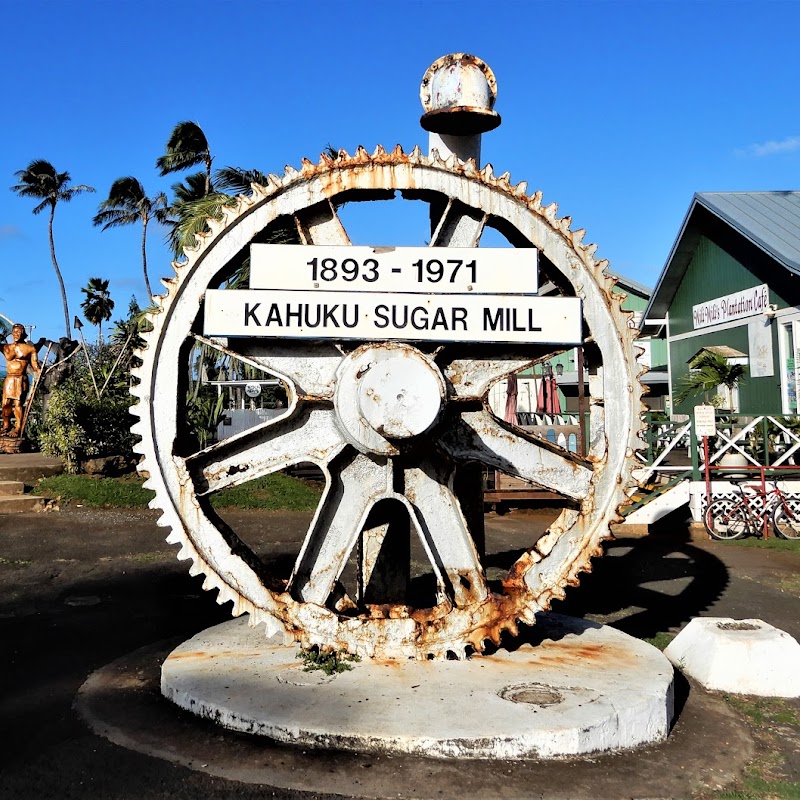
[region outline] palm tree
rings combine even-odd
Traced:
[[[80,290],[87,296],[81,304],[85,317],[91,324],[99,326],[98,345],[102,342],[102,322],[110,319],[115,304],[111,297],[108,289],[109,281],[98,278],[90,278],[87,286]]]
[[[235,194],[251,194],[251,184],[258,184],[266,186],[268,183],[268,177],[262,171],[255,169],[245,169],[238,167],[232,167],[228,166],[216,170],[214,183],[218,189],[222,190],[231,191]]]
[[[189,120],[176,124],[166,144],[166,153],[157,159],[156,164],[161,176],[176,172],[201,164],[205,165],[205,194],[209,194],[211,190],[211,169],[213,159],[206,136],[198,124]]]
[[[49,240],[52,263],[60,286],[67,338],[71,339],[70,317],[65,286],[56,257],[53,232],[53,223],[56,206],[59,201],[69,202],[77,195],[84,192],[94,192],[95,188],[85,185],[69,186],[71,178],[68,172],[57,172],[51,163],[45,160],[38,159],[30,162],[27,168],[14,173],[19,182],[10,189],[21,197],[32,197],[41,201],[33,210],[33,214],[38,214],[46,208],[50,208],[49,223]]]
[[[740,364],[730,364],[725,356],[710,350],[702,350],[689,362],[690,372],[679,379],[679,389],[675,394],[674,400],[677,405],[683,403],[688,397],[702,393],[706,402],[708,402],[708,393],[714,391],[721,385],[727,387],[728,405],[731,405],[733,388],[741,382],[745,375],[745,367]]]
[[[159,222],[166,222],[168,200],[163,192],[148,198],[141,182],[131,175],[117,179],[112,185],[107,199],[100,203],[98,212],[93,219],[93,225],[98,226],[102,225],[102,230],[142,222],[141,252],[143,271],[148,297],[153,296],[147,269],[146,237],[148,223],[153,219]]]
[[[204,173],[194,173],[186,177],[183,182],[179,182],[172,185],[174,200],[167,213],[166,222],[170,225],[167,240],[175,256],[179,257],[185,248],[196,246],[196,234],[208,231],[207,219],[212,217],[217,219],[221,218],[223,207],[234,204],[235,200],[231,195],[218,191],[213,180],[210,184],[210,191],[206,191],[206,177]]]

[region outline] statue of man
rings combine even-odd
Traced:
[[[12,342],[2,346],[7,368],[7,376],[3,384],[2,397],[2,425],[0,429],[0,435],[14,437],[20,436],[23,419],[23,410],[29,387],[27,373],[29,369],[36,373],[40,371],[35,347],[27,342],[24,327],[19,324],[13,324],[11,331]],[[11,423],[12,417],[16,420],[13,429]]]

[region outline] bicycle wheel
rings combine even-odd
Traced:
[[[719,499],[711,503],[705,511],[703,519],[706,529],[712,538],[723,541],[739,539],[750,533],[749,519],[746,511],[743,506],[724,499]]]
[[[800,513],[794,511],[791,507],[783,503],[777,506],[773,514],[773,524],[774,530],[777,536],[784,539],[800,540]]]

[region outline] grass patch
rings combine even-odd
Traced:
[[[746,718],[751,725],[756,736],[758,752],[754,761],[747,766],[744,775],[733,787],[712,792],[702,792],[696,796],[705,800],[800,800],[800,783],[788,779],[791,773],[787,768],[785,752],[794,748],[800,729],[800,713],[789,701],[778,698],[746,697],[723,694],[723,699],[733,708]]]
[[[341,651],[323,651],[315,646],[309,649],[299,651],[298,656],[304,663],[304,671],[322,671],[327,675],[331,675],[352,670],[352,662],[357,662],[361,660],[360,656]]]
[[[95,478],[83,475],[72,475],[64,474],[42,479],[35,486],[34,493],[60,498],[61,503],[69,505],[79,505],[95,508],[145,508],[154,496],[154,492],[142,488],[142,479],[137,476],[127,476],[120,478]]]
[[[795,552],[800,554],[800,540],[785,540],[770,534],[770,538],[765,539],[752,536],[737,540],[731,540],[724,544],[740,547],[791,552]]]
[[[231,487],[223,490],[211,498],[212,506],[216,508],[228,508],[309,511],[316,510],[322,491],[321,487],[313,483],[279,473],[275,473],[239,486]]]
[[[787,783],[771,781],[767,781],[757,777],[746,777],[743,781],[740,789],[721,792],[715,796],[721,800],[800,800],[800,783]]]
[[[756,725],[760,726],[768,723],[782,725],[787,725],[800,727],[800,714],[785,701],[778,698],[746,698],[725,694],[723,696],[726,702],[748,718]]]
[[[675,634],[664,632],[660,632],[655,635],[656,636],[643,638],[644,641],[662,651],[671,643],[675,636]]]
[[[9,567],[15,569],[23,568],[28,566],[32,564],[32,560],[18,559],[8,559],[0,556],[0,566]]]
[[[136,475],[114,478],[96,478],[84,475],[60,475],[39,480],[33,493],[60,498],[62,504],[83,506],[91,508],[146,508],[155,493],[142,487],[143,479]],[[214,508],[226,508],[313,511],[317,506],[321,492],[321,487],[303,480],[277,473],[249,482],[244,485],[225,489],[212,497],[211,501]]]

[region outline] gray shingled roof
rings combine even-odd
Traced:
[[[645,316],[663,317],[687,269],[696,245],[697,228],[692,219],[694,212],[699,205],[728,224],[736,231],[792,272],[800,274],[800,191],[771,191],[767,192],[712,192],[696,193],[653,291]]]

